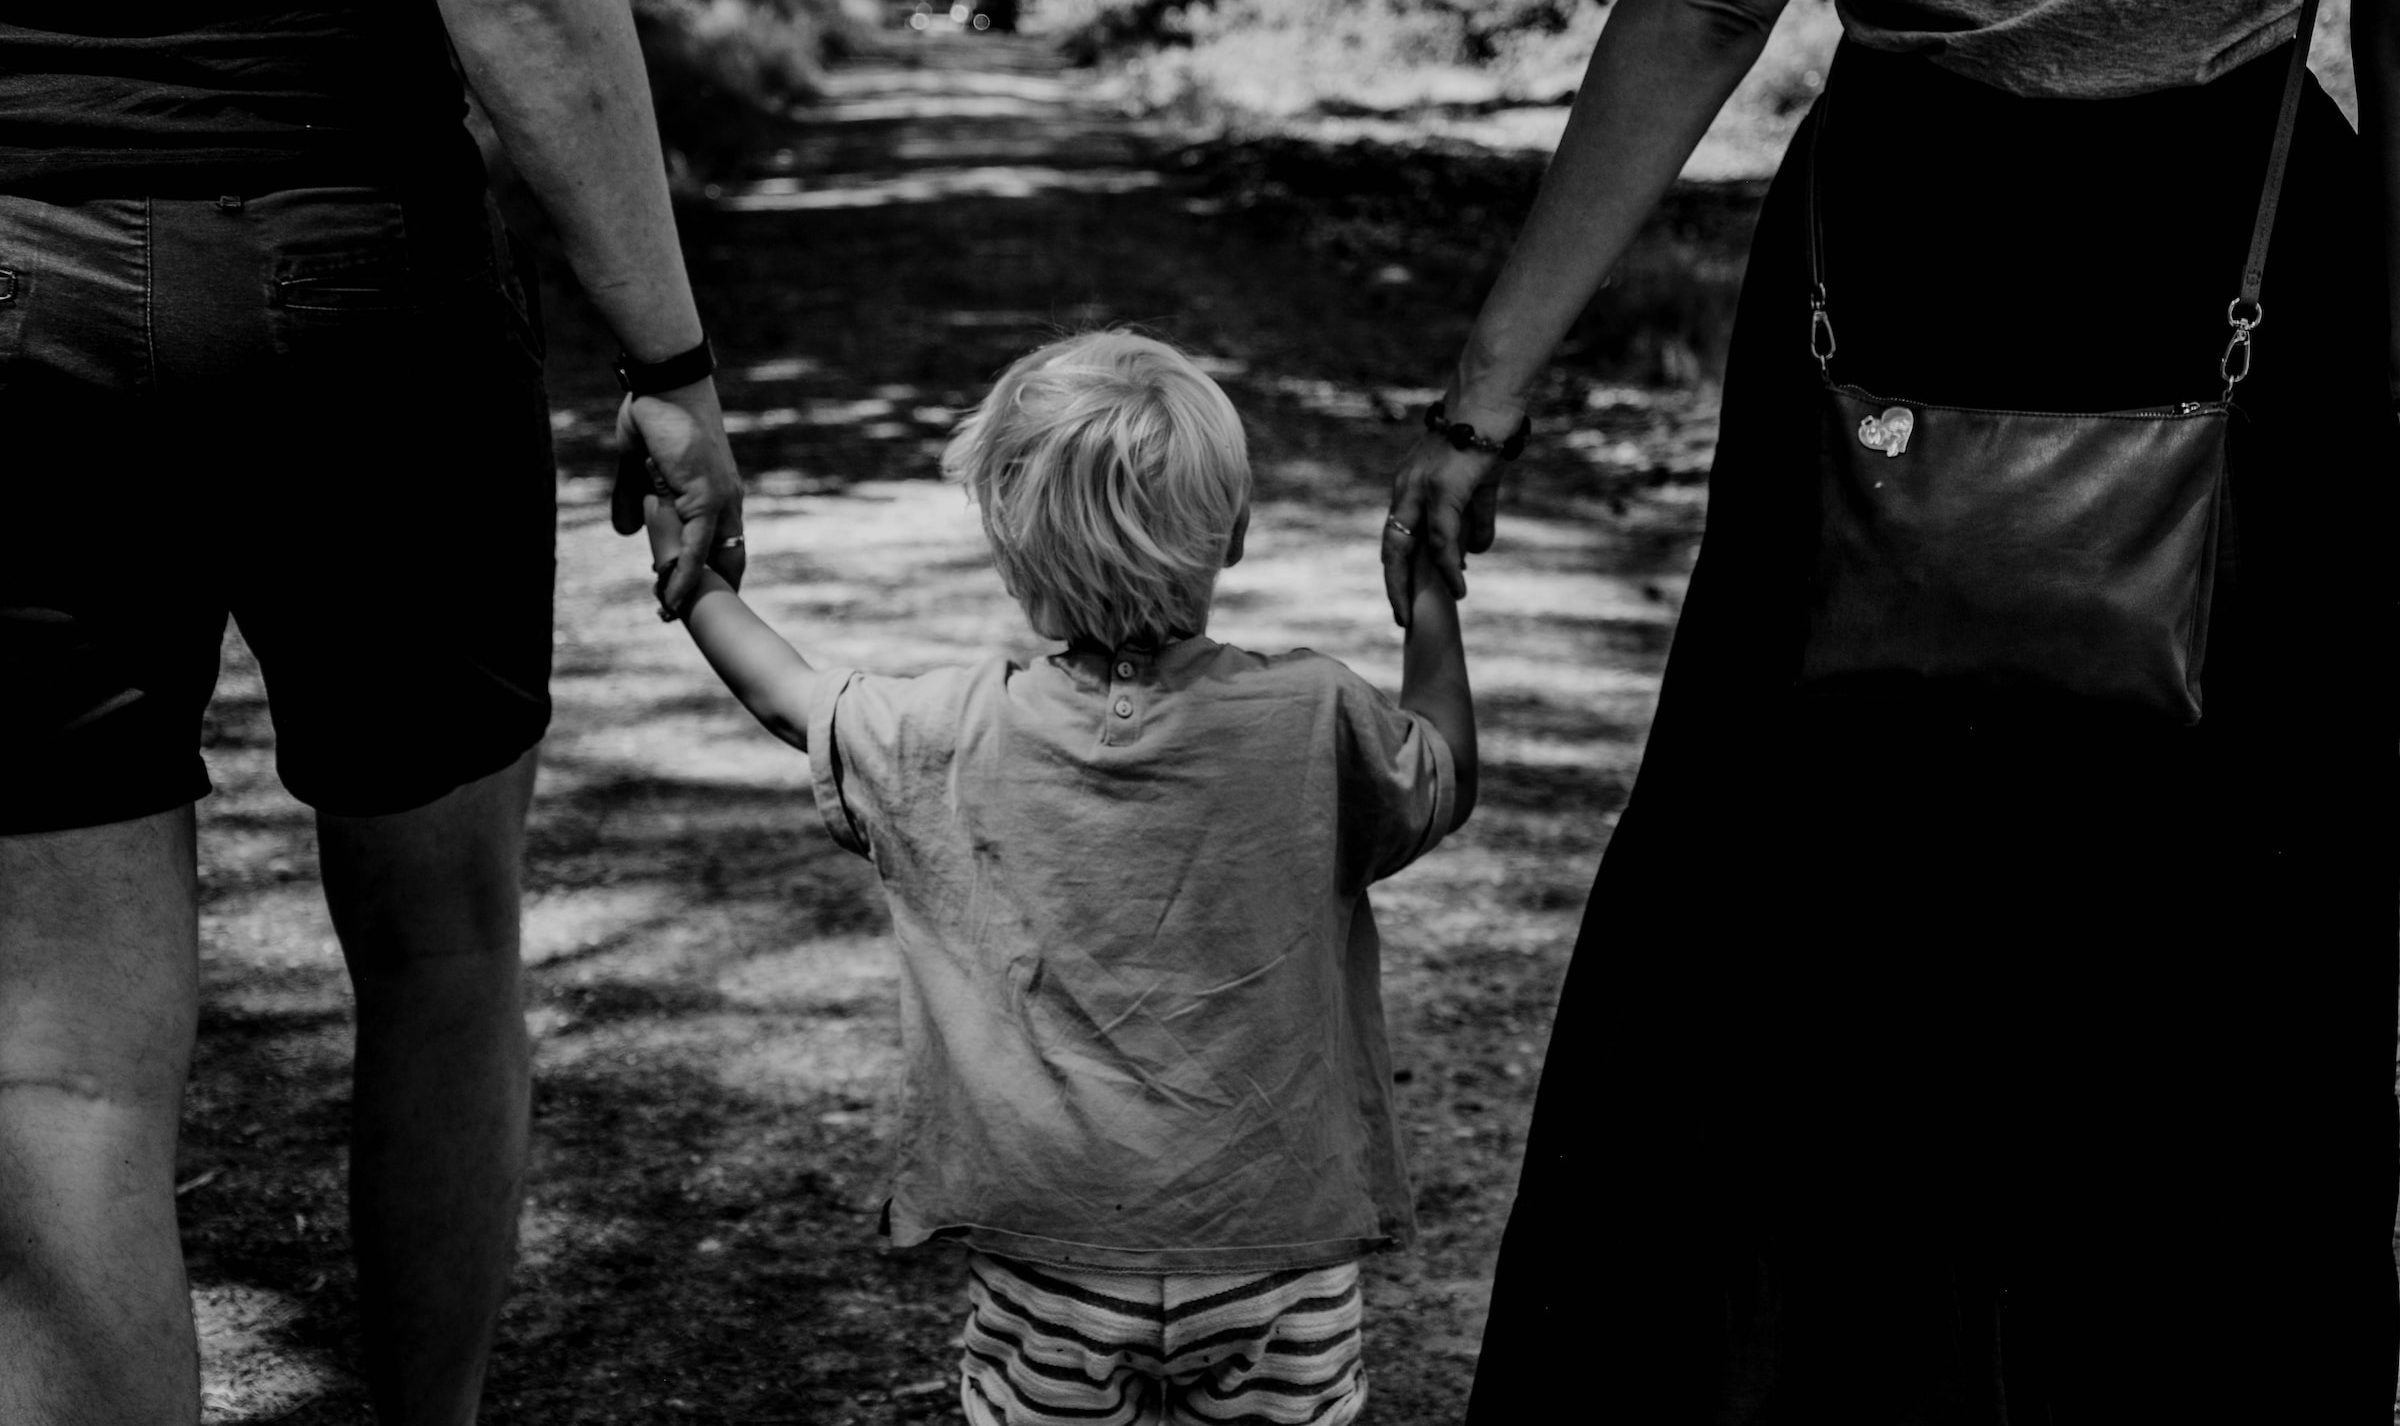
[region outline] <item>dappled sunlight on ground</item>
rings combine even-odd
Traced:
[[[788,180],[768,180],[725,194],[724,207],[737,212],[796,212],[928,203],[961,198],[1028,199],[1058,193],[1120,194],[1158,186],[1158,174],[1140,170],[1077,170],[1043,166],[994,164],[968,168],[917,171],[904,177],[855,181],[841,186],[816,187]]]
[[[965,97],[1014,100],[1032,106],[1032,117],[1052,119],[1074,112],[1069,107],[1091,87],[1086,77],[1038,61],[1028,62],[1021,51],[997,51],[985,42],[971,67],[954,64],[915,68],[858,68],[834,71],[824,84],[834,122],[856,113],[855,105],[908,98],[939,101]],[[818,122],[818,115],[812,110],[810,122]]]
[[[855,99],[833,98],[811,118],[828,123],[1011,119],[1046,120],[1055,115],[1064,91],[1055,83],[1027,82],[1032,92],[1012,94],[957,92],[927,89],[870,95]]]
[[[230,1285],[199,1285],[192,1292],[204,1381],[201,1418],[203,1426],[224,1426],[281,1419],[294,1408],[348,1382],[316,1353],[294,1352],[279,1340],[280,1334],[303,1314],[304,1304],[288,1296],[256,1288]]]
[[[655,923],[671,914],[677,900],[673,888],[654,882],[630,886],[607,886],[536,892],[526,898],[523,914],[523,952],[527,965],[540,966],[563,958],[586,956],[631,927]]]

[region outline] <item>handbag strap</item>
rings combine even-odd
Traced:
[[[2319,0],[2303,0],[2281,97],[2278,117],[2237,297],[2226,308],[2231,333],[2219,365],[2226,384],[2221,400],[2230,401],[2235,386],[2250,373],[2252,331],[2263,323],[2264,307],[2260,299],[2265,265],[2306,73],[2306,62]],[[1810,131],[1805,174],[1811,290],[1810,351],[1829,380],[1829,361],[1836,349],[1825,281],[1817,151],[1831,109],[1826,99],[1820,99]]]
[[[2225,385],[2222,401],[2230,401],[2234,386],[2249,374],[2251,363],[2251,331],[2263,322],[2264,310],[2260,297],[2267,254],[2306,72],[2306,55],[2311,43],[2318,0],[2303,0],[2281,99],[2277,127],[2270,150],[2266,178],[2237,298],[2227,306],[2227,320],[2232,331],[2219,365]]]

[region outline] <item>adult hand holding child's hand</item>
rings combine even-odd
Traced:
[[[713,381],[705,380],[655,395],[628,396],[619,408],[617,431],[629,465],[646,454],[657,479],[667,487],[668,513],[677,523],[673,568],[659,593],[662,609],[680,612],[697,592],[702,568],[713,568],[738,590],[747,564],[743,539],[742,486],[729,449]],[[650,525],[654,549],[661,533],[655,518]]]
[[[1473,448],[1461,450],[1429,431],[1414,439],[1396,471],[1388,517],[1383,527],[1381,552],[1387,596],[1396,625],[1407,626],[1412,605],[1418,542],[1426,543],[1434,564],[1455,597],[1465,597],[1464,554],[1488,551],[1494,540],[1502,463],[1494,454]]]

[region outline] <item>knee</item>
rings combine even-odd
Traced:
[[[191,1016],[163,1013],[136,1023],[96,1023],[92,1017],[56,1016],[29,1020],[0,1015],[0,1115],[14,1120],[30,1114],[59,1119],[89,1119],[111,1110],[175,1117],[179,1112],[196,1029]]]
[[[431,967],[447,967],[434,973],[453,975],[461,964],[482,964],[488,972],[514,966],[518,957],[520,894],[515,860],[461,854],[438,866],[424,868],[402,861],[375,868],[371,877],[327,877],[328,905],[345,954],[355,975],[419,975]]]
[[[65,1068],[45,1070],[38,1067],[15,1069],[0,1058],[0,1096],[16,1095],[38,1097],[73,1103],[106,1104],[119,1098],[114,1083],[102,1075]]]
[[[60,1254],[114,1253],[109,1245],[174,1239],[172,1185],[180,1097],[157,1085],[128,1085],[116,1077],[61,1069],[40,1072],[22,1069],[0,1073],[0,1283],[58,1261]]]
[[[171,1141],[180,1114],[183,1080],[181,1064],[128,1067],[100,1073],[64,1066],[0,1065],[0,1141],[22,1141],[29,1136],[45,1140],[112,1139],[133,1128],[163,1133]]]
[[[362,1045],[398,1035],[413,1041],[485,1047],[477,1053],[523,1046],[526,1034],[522,1011],[521,970],[512,945],[504,952],[494,948],[472,953],[456,950],[381,956],[350,955],[351,975]]]
[[[395,849],[382,855],[372,845],[347,849],[344,866],[328,863],[326,885],[329,908],[345,953],[355,973],[414,975],[427,964],[484,963],[488,968],[513,967],[519,951],[520,882],[516,847],[486,843],[446,848],[438,856],[410,855],[418,849]]]

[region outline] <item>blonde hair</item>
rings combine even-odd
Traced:
[[[1250,471],[1240,419],[1224,392],[1177,349],[1159,341],[1120,330],[1068,337],[1031,353],[1011,365],[949,443],[942,460],[945,472],[963,481],[977,506],[1003,582],[1040,635],[1058,639],[1091,638],[1113,648],[1202,632],[1230,539],[1249,499]]]

